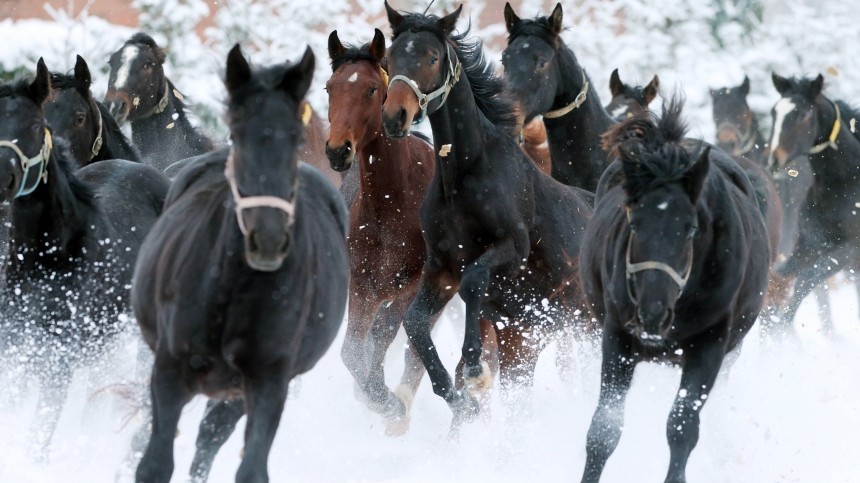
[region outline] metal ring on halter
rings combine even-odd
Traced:
[[[41,150],[36,156],[29,158],[25,155],[15,143],[4,140],[0,141],[0,147],[7,147],[13,150],[19,159],[21,168],[23,172],[18,190],[14,197],[17,198],[31,194],[42,182],[47,183],[48,177],[47,165],[49,160],[52,149],[52,137],[48,128],[45,128],[45,134]],[[40,165],[40,170],[32,186],[27,187],[27,182],[31,168],[37,164]]]
[[[441,101],[437,109],[441,108],[444,105],[451,90],[459,80],[462,70],[462,65],[456,55],[451,55],[451,48],[450,44],[446,44],[448,61],[448,71],[445,82],[437,89],[427,94],[423,93],[418,87],[414,80],[404,75],[396,75],[392,77],[388,83],[388,89],[397,81],[402,81],[413,90],[418,100],[421,116],[416,116],[413,120],[413,124],[420,122],[427,114],[427,108],[430,102],[438,97],[442,97]],[[452,62],[452,56],[456,61],[456,67]]]
[[[242,197],[238,190],[235,180],[234,164],[233,157],[234,152],[231,148],[225,166],[225,177],[231,190],[235,205],[235,212],[240,230],[243,235],[247,236],[248,232],[241,212],[246,209],[258,207],[269,207],[282,210],[287,216],[287,227],[292,226],[295,221],[295,213],[299,181],[299,175],[295,177],[292,193],[289,200],[273,196],[258,196]]]

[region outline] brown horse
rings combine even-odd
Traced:
[[[328,127],[326,122],[312,107],[308,101],[304,101],[300,109],[300,115],[304,129],[304,143],[299,149],[300,159],[316,168],[336,187],[340,188],[346,173],[341,174],[332,170],[329,164],[325,149],[328,132]]]
[[[355,379],[356,395],[372,409],[388,418],[387,435],[403,434],[409,427],[409,407],[425,370],[414,350],[406,351],[406,368],[396,393],[407,405],[405,416],[395,417],[395,410],[401,404],[385,385],[383,364],[385,355],[417,290],[426,251],[419,220],[421,202],[434,174],[435,158],[432,145],[415,135],[395,140],[384,133],[381,120],[382,106],[387,94],[387,76],[381,64],[385,54],[384,35],[377,28],[373,41],[362,46],[343,46],[335,30],[330,34],[328,46],[333,72],[325,87],[329,95],[330,132],[325,147],[332,169],[344,172],[357,162],[360,180],[357,196],[351,207],[348,247],[351,267],[351,276],[348,327],[342,350],[343,361]]]
[[[542,119],[536,117],[524,125],[522,131],[522,148],[525,152],[534,162],[538,169],[550,176],[552,165],[546,128]]]

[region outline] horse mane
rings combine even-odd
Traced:
[[[542,16],[538,15],[532,19],[522,19],[510,28],[508,38],[508,45],[515,39],[520,36],[527,35],[537,36],[549,44],[557,48],[564,44],[560,40],[560,36],[554,33],[548,16]]]
[[[90,86],[86,85],[72,75],[74,74],[51,73],[51,87],[54,89],[67,89],[71,88],[83,92],[90,92]]]
[[[92,186],[76,176],[76,172],[79,168],[70,153],[68,143],[64,138],[53,137],[53,146],[49,163],[54,164],[61,175],[67,182],[68,189],[76,200],[90,208],[96,208],[96,194]],[[48,182],[55,182],[57,177],[55,175],[53,179]]]
[[[335,71],[345,64],[363,61],[367,61],[377,65],[379,64],[379,60],[370,52],[371,43],[366,43],[362,45],[346,44],[344,47],[345,51],[331,60],[332,71]]]
[[[682,145],[688,128],[682,117],[683,100],[674,97],[667,106],[663,105],[661,118],[649,111],[643,111],[614,126],[603,135],[603,147],[609,152],[610,156],[621,161],[624,176],[623,187],[629,201],[633,201],[645,194],[661,186],[681,182],[693,162],[691,152]]]
[[[803,77],[793,77],[787,78],[791,85],[790,91],[809,99],[813,99],[813,90],[812,85],[815,79]],[[842,100],[831,100],[834,104],[838,105],[841,112],[842,119],[846,122],[852,118],[858,119],[860,123],[860,108],[855,107]],[[860,130],[856,130],[851,134],[860,142]]]
[[[29,90],[29,85],[32,80],[32,74],[16,80],[8,84],[0,84],[0,98],[7,97],[22,96],[26,96]]]
[[[161,49],[156,42],[149,34],[142,32],[137,32],[130,37],[124,44],[141,44],[145,45],[154,49]]]
[[[427,31],[434,34],[444,43],[450,42],[454,44],[456,54],[462,65],[463,71],[470,84],[477,107],[490,123],[497,126],[503,130],[512,132],[516,130],[517,122],[514,106],[512,102],[507,96],[503,78],[496,76],[494,67],[485,57],[480,39],[467,40],[471,26],[466,27],[465,31],[448,36],[439,28],[437,22],[441,19],[434,15],[426,15],[415,13],[405,14],[403,21],[394,31],[393,39],[407,31]]]

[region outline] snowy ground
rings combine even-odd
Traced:
[[[458,444],[445,440],[451,414],[443,402],[431,393],[426,377],[416,400],[411,432],[399,439],[384,437],[382,421],[353,399],[351,379],[338,356],[342,335],[316,368],[302,378],[301,390],[288,403],[270,458],[271,481],[329,482],[396,481],[571,481],[579,478],[583,467],[585,435],[596,403],[599,377],[599,355],[584,348],[579,355],[582,377],[571,383],[562,382],[554,365],[554,346],[542,355],[529,409],[509,409],[496,391],[490,417],[465,427]],[[690,482],[855,482],[860,468],[856,454],[860,415],[860,389],[857,372],[860,362],[860,324],[853,287],[834,289],[835,333],[828,337],[821,332],[814,301],[807,301],[799,314],[798,339],[775,342],[753,329],[731,374],[717,386],[704,411],[701,438],[688,467]],[[123,427],[124,413],[110,395],[88,398],[85,375],[79,374],[53,444],[51,463],[45,467],[29,460],[23,449],[27,428],[33,416],[33,394],[0,408],[0,482],[112,482],[131,438],[133,423]],[[639,365],[628,401],[625,428],[619,447],[610,460],[603,479],[608,482],[662,481],[669,460],[664,425],[680,376],[677,369],[652,365]],[[183,481],[193,453],[196,430],[205,404],[201,398],[186,407],[176,444],[176,470],[173,481]],[[242,445],[241,427],[217,457],[211,482],[233,481]],[[444,359],[452,367],[462,340],[462,326],[456,322],[442,323],[436,337]],[[390,352],[389,380],[393,383],[402,364],[398,351]],[[117,379],[132,377],[130,364],[118,364]]]

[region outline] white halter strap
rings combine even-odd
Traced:
[[[20,185],[18,191],[14,197],[17,198],[31,194],[38,187],[40,183],[47,183],[48,177],[47,165],[49,160],[52,149],[52,137],[50,131],[46,128],[42,147],[40,151],[36,156],[29,158],[25,155],[15,143],[4,140],[0,140],[0,147],[7,147],[13,150],[19,159],[21,168],[23,172]],[[31,168],[37,165],[40,165],[40,171],[34,182],[31,186],[27,186],[27,182]]]
[[[94,141],[91,149],[91,153],[90,160],[91,160],[97,156],[103,144],[103,121],[101,113],[98,105],[95,100],[90,100],[94,111],[96,113],[98,126],[98,132],[97,136]]]
[[[462,73],[462,65],[456,55],[451,55],[451,45],[446,43],[448,63],[448,72],[445,81],[442,86],[427,94],[423,93],[418,87],[414,80],[404,75],[396,75],[391,78],[388,84],[388,89],[397,81],[403,82],[412,89],[418,99],[421,112],[421,117],[417,117],[418,121],[426,116],[429,103],[433,100],[441,96],[442,98],[438,108],[444,105],[450,92],[459,80]],[[452,58],[456,61],[456,65],[453,64]]]
[[[692,242],[689,246],[687,254],[687,263],[683,271],[683,275],[678,273],[673,267],[665,263],[656,261],[648,261],[635,263],[631,263],[631,254],[632,240],[634,235],[631,231],[628,241],[626,253],[626,274],[628,295],[631,301],[635,304],[637,300],[631,289],[631,284],[634,274],[648,270],[658,270],[667,274],[676,284],[679,288],[678,299],[681,296],[691,274],[693,261],[693,249]]]
[[[580,107],[587,99],[587,93],[589,88],[589,84],[584,70],[582,70],[583,86],[581,90],[576,97],[573,102],[562,108],[555,110],[549,111],[543,114],[543,118],[548,118],[550,119],[562,117]]]
[[[287,216],[287,226],[292,226],[295,221],[295,217],[296,199],[298,191],[298,176],[296,176],[292,193],[289,201],[275,196],[260,196],[242,197],[238,190],[235,178],[233,154],[235,154],[231,148],[225,166],[225,177],[231,190],[235,205],[235,212],[240,230],[246,237],[248,234],[243,218],[242,211],[246,209],[258,207],[269,207],[282,210]]]

